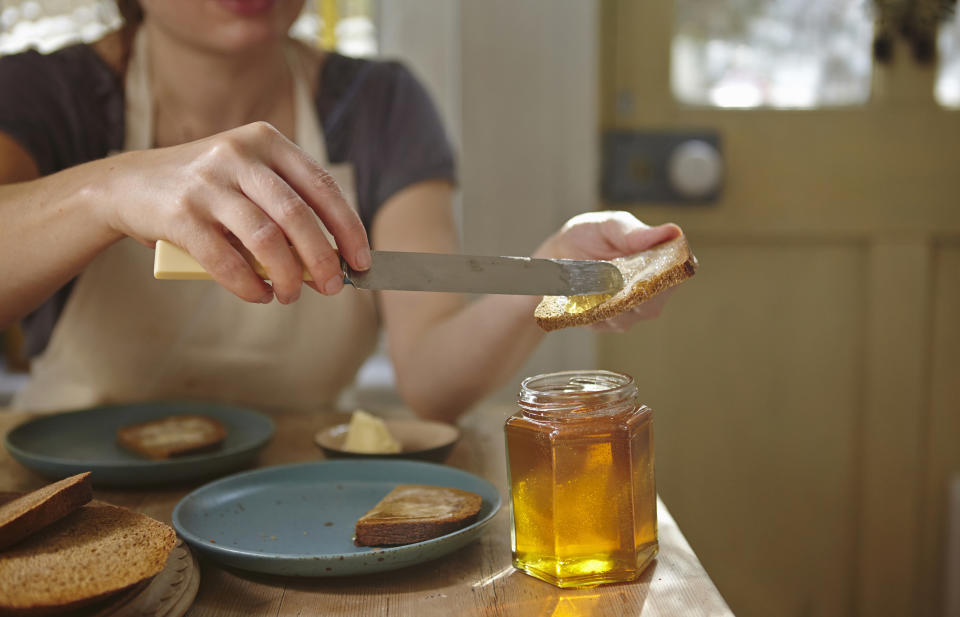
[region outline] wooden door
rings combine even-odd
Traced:
[[[932,99],[934,68],[916,65],[906,48],[896,48],[892,65],[874,65],[870,100],[852,107],[798,110],[756,109],[733,110],[680,104],[671,93],[670,59],[674,3],[609,0],[601,4],[601,132],[714,130],[721,139],[726,174],[720,199],[709,205],[634,203],[625,206],[650,224],[674,220],[685,229],[702,266],[697,276],[678,290],[662,318],[624,335],[601,335],[597,352],[602,367],[629,372],[638,378],[642,399],[655,409],[658,489],[735,614],[746,616],[940,616],[944,586],[947,483],[960,466],[960,112],[939,107]]]

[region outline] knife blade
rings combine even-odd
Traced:
[[[624,286],[620,270],[610,262],[594,260],[542,259],[523,257],[503,257],[385,251],[372,251],[372,265],[367,271],[355,271],[341,258],[346,283],[361,289],[423,291],[496,294],[566,296],[614,293]],[[212,278],[195,259],[178,247],[164,241],[158,241],[155,255],[154,278],[168,280],[200,280]],[[258,275],[269,278],[263,267],[247,255]],[[313,280],[305,269],[304,280]]]
[[[526,257],[505,257],[382,251],[372,251],[372,264],[368,271],[355,271],[341,258],[346,281],[361,289],[383,290],[433,291],[467,293],[563,296],[612,293],[623,287],[622,277],[617,267],[608,262],[553,259],[537,259]]]

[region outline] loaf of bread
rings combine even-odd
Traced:
[[[459,489],[424,485],[399,485],[356,522],[354,543],[360,546],[385,546],[409,544],[441,536],[467,526],[476,520],[482,501],[479,495]]]
[[[213,418],[197,415],[175,415],[140,424],[122,427],[117,432],[118,444],[129,450],[151,459],[163,459],[200,453],[218,449],[222,444],[226,435],[226,430],[220,422]]]
[[[56,482],[8,502],[0,506],[0,551],[15,544],[40,529],[64,517],[92,500],[92,490],[89,471]]]
[[[64,613],[105,598],[152,577],[163,569],[176,541],[176,535],[172,528],[145,515],[97,501],[93,501],[31,535],[0,554],[0,615],[34,616]]]
[[[601,296],[583,297],[545,296],[535,310],[536,321],[543,330],[549,331],[603,321],[630,309],[691,277],[696,271],[698,262],[689,247],[685,236],[681,236],[631,256],[612,260],[621,272],[625,286],[617,293],[609,297]]]

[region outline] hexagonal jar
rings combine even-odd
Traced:
[[[559,372],[527,378],[521,383],[517,412],[506,420],[505,430],[511,505],[513,565],[525,572],[559,587],[587,587],[637,579],[658,552],[652,421],[652,410],[637,401],[637,385],[629,375],[608,371],[592,370]]]

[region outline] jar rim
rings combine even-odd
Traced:
[[[577,411],[579,415],[605,415],[611,413],[615,407],[634,400],[637,393],[635,380],[628,374],[599,369],[573,370],[542,374],[526,378],[522,382],[517,402],[524,411],[551,414]]]

